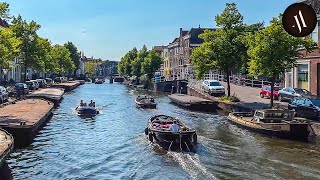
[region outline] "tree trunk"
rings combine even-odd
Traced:
[[[272,109],[274,105],[274,94],[273,96],[274,92],[274,89],[275,79],[273,76],[271,79],[271,87],[270,102],[270,108]]]
[[[227,93],[228,97],[229,97],[231,93],[230,90],[230,79],[229,78],[230,74],[230,70],[227,70],[226,74],[227,72]]]

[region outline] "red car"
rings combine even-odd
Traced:
[[[271,96],[271,86],[263,86],[261,89],[260,93],[260,97],[262,98],[266,97],[270,98]],[[278,91],[282,88],[279,86],[274,86],[274,90],[273,95],[274,95],[274,99],[278,99]]]

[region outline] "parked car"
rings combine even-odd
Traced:
[[[37,86],[36,88],[36,85],[34,81],[26,81],[27,87],[28,85],[29,90],[36,90]]]
[[[262,98],[266,97],[270,98],[271,96],[271,86],[263,86],[260,91],[260,97]],[[274,90],[273,95],[274,99],[278,99],[278,92],[280,89],[280,87],[278,86],[274,86]]]
[[[43,79],[36,79],[36,82],[37,80],[39,84],[39,88],[46,88],[47,86],[46,81]]]
[[[306,89],[294,88],[286,87],[288,88],[284,88],[278,91],[278,97],[279,101],[291,101],[295,98],[299,97],[303,97],[310,98],[314,96],[308,91]]]
[[[31,80],[29,81],[34,82],[35,86],[35,89],[38,90],[39,88],[39,84],[37,80]]]
[[[64,77],[56,77],[54,80],[55,83],[60,83],[67,82],[67,79]]]
[[[50,78],[45,78],[46,84],[47,82],[47,87],[51,87],[53,83],[53,80]]]
[[[316,120],[320,120],[320,98],[305,98],[301,97],[303,98],[296,98],[289,104],[288,105],[288,109],[291,110],[295,111],[297,116],[299,116],[310,119]]]
[[[5,87],[1,86],[0,87],[0,103],[2,103],[8,100],[9,98],[9,94]]]
[[[213,94],[220,95],[225,95],[225,90],[223,86],[221,85],[219,81],[213,80],[205,80],[204,82],[203,80],[202,87],[203,91],[209,93],[211,95],[215,95]]]
[[[21,93],[25,94],[29,94],[29,90],[27,84],[23,83],[16,83],[14,87],[14,90],[16,94],[20,93],[21,95]]]

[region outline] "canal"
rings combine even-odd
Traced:
[[[237,127],[229,123],[224,116],[194,112],[182,109],[170,103],[169,99],[164,95],[155,95],[159,108],[155,110],[139,110],[134,105],[135,96],[145,94],[120,84],[110,84],[106,83],[101,85],[87,84],[81,86],[72,92],[65,95],[59,107],[55,110],[52,118],[35,139],[34,143],[27,148],[15,151],[7,161],[14,179],[159,179],[272,179],[284,179],[301,178],[316,179],[320,177],[320,146],[315,143],[303,143],[269,138]],[[158,114],[165,114],[181,118],[190,126],[197,129],[199,143],[196,153],[189,153],[167,152],[163,150],[156,145],[148,142],[144,134],[144,130],[149,117]],[[101,110],[101,114],[92,119],[82,119],[75,114],[73,110],[81,99],[88,101],[93,99]]]

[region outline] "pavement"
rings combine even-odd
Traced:
[[[235,94],[240,100],[240,104],[244,106],[249,107],[253,109],[260,109],[269,108],[270,106],[270,99],[266,98],[262,98],[258,95],[260,95],[260,88],[256,88],[247,86],[242,86],[236,85],[231,83],[230,85],[231,95]],[[202,81],[198,81],[194,80],[189,82],[188,86],[194,88],[198,89],[198,90],[203,92],[202,88]],[[287,102],[280,102],[276,100],[275,99],[274,104],[275,106],[284,107],[286,108],[288,104]],[[219,82],[225,87],[227,93],[227,83],[225,82]]]
[[[53,109],[54,104],[47,101],[39,99],[28,99],[26,100],[18,101],[14,104],[8,105],[1,108],[0,115],[0,125],[19,125],[23,121],[28,125],[33,125],[35,124],[43,117],[49,112]]]

